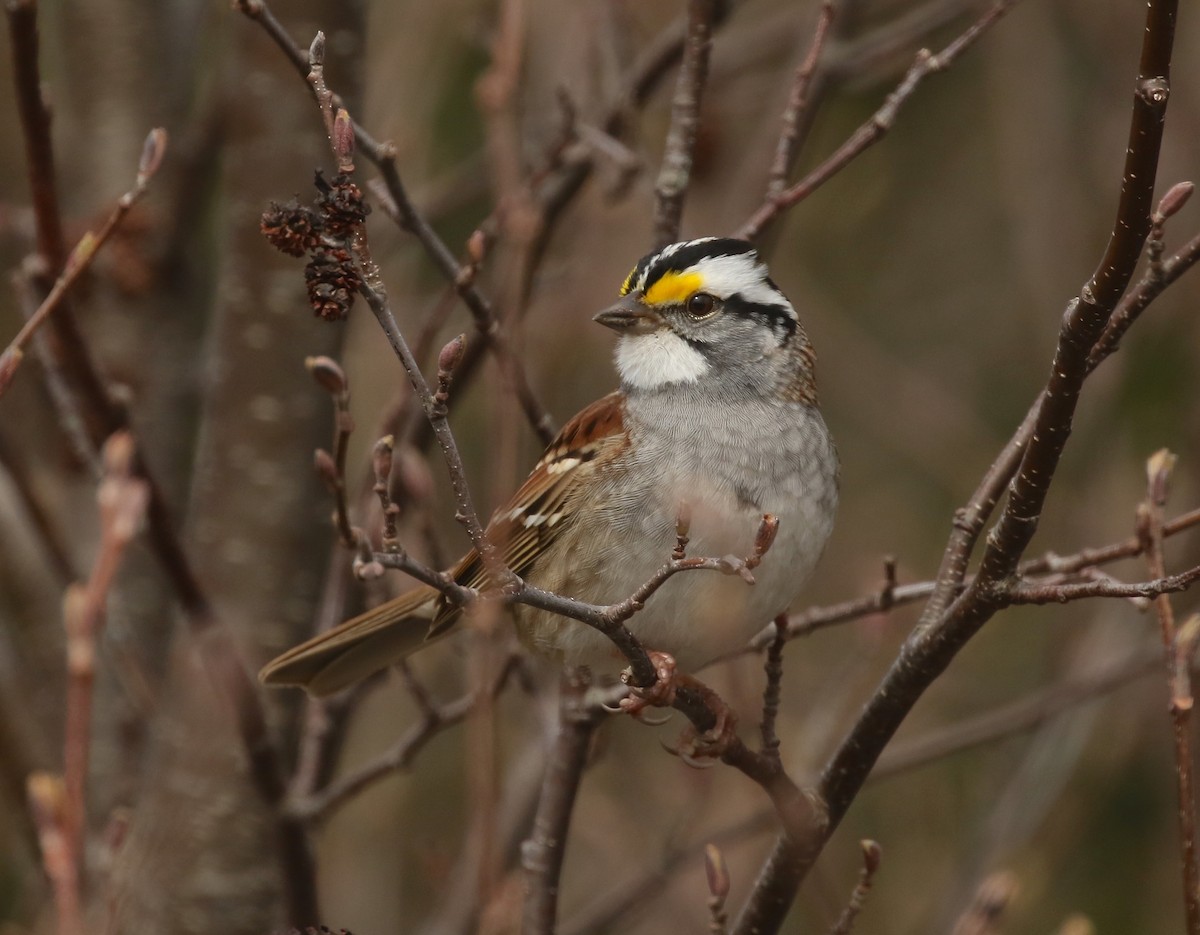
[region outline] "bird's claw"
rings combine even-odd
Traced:
[[[664,744],[667,751],[678,757],[685,763],[694,768],[709,768],[722,758],[736,736],[736,717],[733,711],[722,703],[714,706],[716,721],[712,727],[701,733],[690,727],[684,732],[674,747]]]
[[[666,653],[650,650],[648,655],[655,670],[656,680],[652,685],[644,687],[630,685],[630,694],[619,702],[621,710],[648,724],[660,724],[664,721],[648,720],[641,713],[648,707],[670,707],[675,700],[676,686],[676,663],[673,657]],[[628,683],[632,677],[632,671],[627,669],[621,677]]]

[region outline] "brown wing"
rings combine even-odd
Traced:
[[[594,471],[624,448],[624,396],[615,392],[590,405],[567,424],[506,507],[494,515],[486,534],[502,549],[508,566],[519,574],[526,573],[538,555],[574,518],[573,500]],[[460,612],[431,587],[423,586],[410,591],[296,647],[267,664],[259,675],[265,683],[301,685],[315,696],[330,694],[404,657],[449,628]],[[459,582],[476,588],[485,584],[485,570],[473,550],[451,572]]]
[[[572,501],[589,478],[624,447],[624,394],[614,391],[586,407],[566,424],[506,506],[494,514],[486,531],[487,537],[501,549],[508,567],[518,575],[524,575],[536,558],[575,518]],[[479,589],[486,584],[486,573],[479,555],[472,549],[451,572],[458,583]],[[431,638],[449,627],[457,617],[459,609],[442,598],[429,633]]]

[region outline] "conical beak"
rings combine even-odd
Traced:
[[[635,295],[627,295],[611,307],[600,312],[594,316],[593,320],[621,334],[646,334],[660,329],[665,323],[659,314],[645,305]]]

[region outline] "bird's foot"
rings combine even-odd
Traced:
[[[650,707],[671,707],[675,699],[677,674],[677,667],[673,656],[667,653],[651,650],[647,653],[655,670],[656,680],[652,685],[644,687],[630,685],[630,694],[619,702],[620,710],[642,722],[655,726],[665,723],[668,718],[649,718],[644,711]],[[632,671],[627,669],[621,678],[628,683],[632,676]]]
[[[687,692],[697,697],[716,720],[707,730],[700,731],[694,726],[689,726],[682,734],[674,747],[664,744],[665,749],[693,768],[709,768],[722,758],[736,738],[737,715],[718,694],[691,676],[681,675],[676,678],[676,693]]]

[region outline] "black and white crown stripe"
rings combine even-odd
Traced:
[[[703,289],[723,300],[726,310],[758,321],[782,337],[792,334],[797,326],[797,315],[791,304],[767,274],[752,244],[740,239],[710,237],[673,244],[643,258],[627,279],[621,294],[647,291],[667,273],[699,272],[703,279]]]

